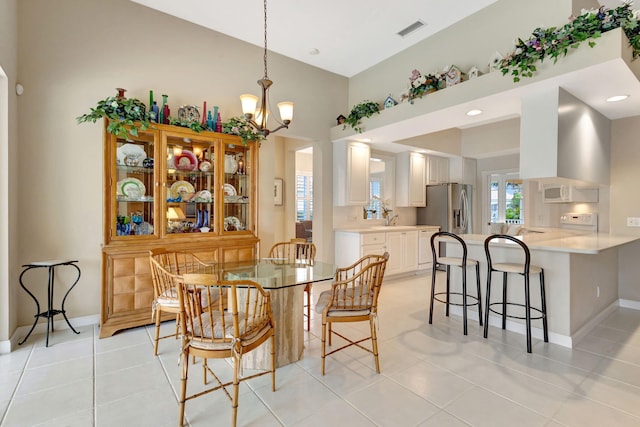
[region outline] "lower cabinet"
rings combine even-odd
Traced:
[[[352,264],[363,256],[371,254],[382,254],[387,251],[390,255],[385,276],[415,272],[419,269],[419,229],[399,231],[381,232],[339,231],[335,231],[335,262],[338,267],[344,267]]]
[[[390,232],[386,233],[386,247],[389,254],[389,259],[385,274],[392,275],[418,270],[418,231],[402,231],[400,232]]]

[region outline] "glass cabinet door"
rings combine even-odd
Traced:
[[[157,236],[156,228],[156,216],[154,204],[155,178],[154,169],[154,149],[155,133],[139,132],[138,136],[133,139],[124,139],[112,137],[115,142],[115,156],[110,157],[115,161],[115,175],[112,175],[112,185],[111,196],[114,200],[115,213],[111,217],[116,220],[110,226],[111,238],[127,238],[124,236]]]
[[[179,134],[165,133],[166,142],[165,165],[163,169],[166,175],[165,186],[165,205],[164,214],[166,219],[163,224],[165,235],[183,235],[187,233],[202,233],[217,232],[216,228],[214,202],[216,184],[215,175],[216,139],[185,137]]]
[[[251,153],[251,147],[240,144],[228,144],[223,144],[224,154],[224,163],[223,186],[224,197],[223,214],[223,232],[227,233],[231,232],[235,233],[247,230],[252,230],[252,220],[251,209],[253,190],[251,187],[252,158]]]

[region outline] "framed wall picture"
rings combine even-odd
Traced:
[[[274,188],[273,192],[274,198],[274,205],[278,206],[282,206],[283,204],[283,188],[284,184],[282,178],[275,178],[274,181]]]

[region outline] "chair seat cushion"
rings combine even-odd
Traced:
[[[458,266],[462,266],[462,258],[454,257],[441,257],[437,259],[438,264],[449,265]],[[479,261],[473,259],[467,258],[467,265],[470,266],[474,266],[479,263],[477,262]]]
[[[525,265],[520,263],[495,263],[497,264],[492,264],[492,268],[497,271],[503,272],[512,273],[524,274]],[[540,266],[530,265],[529,270],[531,274],[538,274],[543,270]]]
[[[224,332],[222,325],[222,314],[218,311],[213,311],[213,329],[211,323],[209,313],[203,313],[201,317],[202,329],[199,323],[194,323],[194,333],[188,345],[203,349],[222,350],[233,348],[233,321],[232,313],[224,312]],[[246,325],[244,321],[246,315],[241,312],[238,316],[239,327],[241,339],[241,345],[246,346],[251,344],[260,339],[272,329],[270,323],[266,323],[261,327],[244,336],[246,329]],[[221,339],[226,338],[230,341],[223,341],[215,342],[211,341],[212,331],[214,339]]]
[[[361,309],[357,310],[344,308],[342,309],[333,309],[328,312],[328,316],[332,316],[336,317],[343,316],[350,316],[365,315],[370,313],[371,309]],[[331,300],[332,290],[327,290],[320,293],[315,309],[317,313],[322,314]],[[337,304],[343,306],[356,305],[354,306],[368,305],[363,300],[364,304],[360,304],[351,297],[351,298],[344,299],[344,291],[342,295],[338,295],[340,299]],[[360,288],[352,289],[348,294],[355,295],[359,295]],[[369,300],[368,304],[371,305],[371,298],[369,295],[368,300]]]

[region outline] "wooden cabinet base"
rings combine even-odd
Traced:
[[[192,252],[205,262],[228,261],[244,261],[256,259],[258,239],[251,234],[242,237],[232,238],[209,238],[206,243],[189,241],[175,242],[155,242],[155,244],[116,244],[108,245],[103,248],[102,273],[102,293],[100,338],[111,336],[118,331],[125,329],[152,324],[151,308],[154,297],[149,258],[149,249],[163,247],[171,250]],[[171,315],[163,316],[163,320],[173,319]]]

